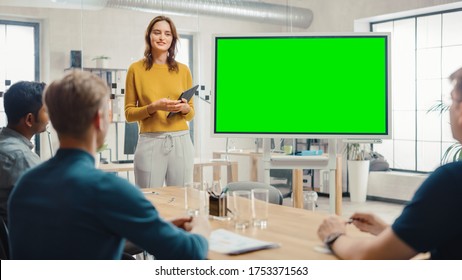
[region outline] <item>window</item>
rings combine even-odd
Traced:
[[[193,84],[194,82],[194,78],[193,49],[193,36],[191,35],[180,34],[180,39],[178,44],[177,45],[178,51],[176,56],[176,60],[188,66],[193,76]],[[190,130],[190,136],[193,144],[194,142],[194,119],[190,122],[189,126]]]
[[[30,81],[39,81],[39,68],[38,45],[39,32],[38,23],[8,21],[0,20],[0,92],[5,92],[9,86],[21,80]],[[3,105],[3,94],[0,94],[0,127],[6,126],[7,121]],[[35,137],[35,143],[36,151],[39,155],[39,137]]]
[[[181,34],[180,37],[179,43],[177,45],[178,51],[176,55],[176,60],[182,63],[187,65],[193,74],[193,37],[194,36],[190,35]]]
[[[391,66],[392,78],[392,100],[393,140],[383,140],[383,144],[376,146],[376,150],[384,155],[390,163],[390,167],[395,169],[428,172],[432,171],[440,165],[441,158],[447,148],[455,141],[452,137],[449,122],[448,113],[428,112],[430,108],[439,102],[449,101],[450,86],[447,79],[452,72],[462,66],[460,58],[462,51],[462,10],[455,10],[371,23],[371,31],[376,32],[390,32],[392,36],[392,62]]]

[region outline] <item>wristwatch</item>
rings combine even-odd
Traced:
[[[343,232],[336,232],[329,234],[324,240],[324,244],[333,252],[332,247],[334,243],[340,236],[341,236],[346,234]]]

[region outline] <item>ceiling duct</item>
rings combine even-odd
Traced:
[[[313,14],[310,9],[267,3],[259,1],[225,0],[107,0],[106,7],[115,8],[120,8],[151,12],[166,13],[171,13],[185,15],[204,15],[218,17],[224,17],[232,19],[239,19],[263,23],[267,23],[288,26],[307,28],[311,25]]]
[[[102,9],[105,7],[107,0],[0,0],[0,6],[26,7],[46,8],[61,9],[74,9],[97,10]]]

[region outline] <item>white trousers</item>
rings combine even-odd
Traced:
[[[155,133],[142,133],[140,135],[134,157],[134,165],[135,183],[141,188],[157,187],[168,186],[184,186],[185,183],[193,181],[194,149],[193,145],[191,141],[189,131],[179,131],[177,132]]]

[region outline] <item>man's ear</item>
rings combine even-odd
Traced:
[[[101,110],[98,110],[96,114],[95,113],[94,122],[93,120],[95,127],[99,130],[101,130],[103,123],[102,114]]]
[[[26,126],[30,128],[35,122],[35,117],[32,113],[28,113],[24,118],[24,122]]]

